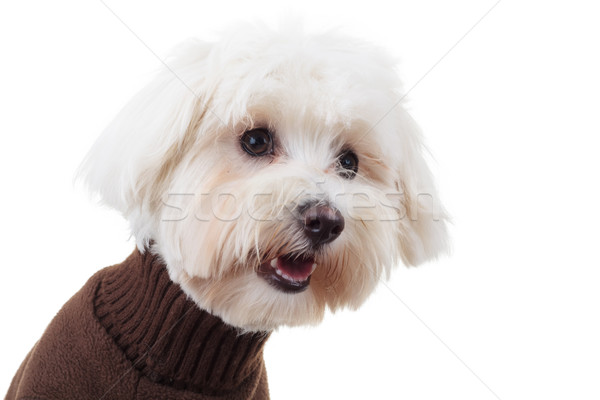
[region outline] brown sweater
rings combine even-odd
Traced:
[[[72,400],[147,399],[158,400],[253,399],[260,400],[269,398],[267,382],[262,350],[269,333],[241,333],[218,318],[198,308],[169,278],[165,267],[157,257],[148,253],[142,254],[137,250],[121,264],[106,268],[95,274],[60,310],[23,362],[12,381],[6,399]]]

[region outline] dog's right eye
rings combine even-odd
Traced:
[[[245,132],[241,138],[241,145],[244,151],[253,156],[262,156],[270,154],[273,152],[273,142],[271,134],[269,131],[263,128],[259,128],[251,130]]]

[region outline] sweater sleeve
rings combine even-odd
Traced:
[[[14,400],[35,399],[44,400],[121,399],[134,398],[135,388],[138,378],[131,366],[99,323],[93,312],[92,298],[99,282],[102,271],[90,279],[83,288],[70,299],[57,314],[46,329],[41,339],[36,343],[19,368],[4,400]]]

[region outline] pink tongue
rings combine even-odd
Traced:
[[[313,259],[293,259],[282,256],[278,258],[277,263],[277,267],[284,273],[292,278],[296,280],[304,280],[311,274],[314,261]]]

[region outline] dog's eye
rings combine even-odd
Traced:
[[[250,130],[244,133],[241,139],[241,145],[244,150],[248,153],[253,156],[263,156],[272,153],[273,149],[273,142],[272,137],[269,131],[262,128]]]
[[[340,175],[348,179],[353,179],[358,171],[358,158],[354,152],[350,150],[347,150],[342,152],[338,158],[339,165],[342,169]]]

